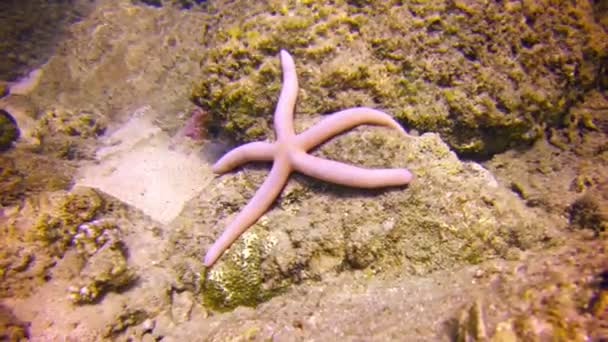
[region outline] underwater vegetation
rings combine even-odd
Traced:
[[[199,289],[202,302],[208,307],[220,310],[228,310],[240,305],[254,306],[280,293],[293,284],[308,280],[319,280],[328,274],[350,270],[361,270],[370,276],[379,273],[397,272],[420,275],[465,264],[476,264],[495,257],[515,259],[525,250],[558,243],[543,214],[525,206],[513,193],[499,186],[489,173],[475,163],[462,163],[437,134],[425,134],[418,138],[403,140],[399,133],[382,128],[369,128],[329,141],[315,155],[370,167],[396,167],[406,164],[418,178],[405,189],[370,190],[350,189],[294,175],[284,190],[276,207],[268,212],[228,249],[212,268],[205,268],[200,259],[212,241],[224,228],[227,217],[241,209],[266,175],[266,170],[250,170],[246,173],[229,174],[212,182],[201,195],[191,201],[176,222],[169,249],[172,257],[179,253],[186,260],[200,260],[187,266],[176,267],[178,279],[182,279],[188,288]]]
[[[201,52],[201,78],[192,91],[192,99],[210,113],[213,118],[210,125],[241,141],[253,141],[272,134],[269,124],[275,98],[280,86],[280,68],[276,59],[279,49],[288,49],[298,62],[301,84],[297,113],[307,115],[332,112],[345,108],[362,105],[378,108],[389,112],[406,127],[423,132],[430,131],[439,132],[444,140],[461,155],[484,157],[539,139],[548,128],[561,125],[569,108],[588,89],[608,83],[604,72],[608,47],[605,33],[593,15],[594,7],[588,2],[540,1],[507,2],[433,1],[335,1],[331,3],[308,0],[293,2],[272,1],[265,3],[238,1],[209,3],[208,8],[213,18],[201,37],[207,48]]]
[[[608,318],[608,266],[605,260],[608,215],[604,166],[608,161],[605,139],[590,143],[590,139],[608,132],[605,93],[607,82],[606,20],[597,10],[608,11],[602,2],[429,0],[391,1],[213,1],[192,9],[199,1],[161,0],[112,4],[73,31],[85,41],[67,42],[36,95],[15,100],[32,102],[35,126],[19,125],[21,139],[16,145],[14,120],[0,121],[0,146],[8,146],[0,155],[0,297],[27,297],[47,282],[70,280],[57,292],[73,311],[106,310],[115,298],[128,302],[99,333],[104,338],[164,339],[189,324],[218,337],[257,338],[281,324],[308,334],[324,333],[305,326],[305,319],[328,318],[329,330],[345,328],[323,310],[356,307],[350,299],[368,296],[371,304],[384,288],[365,292],[378,284],[407,288],[414,282],[440,274],[447,283],[472,269],[487,298],[469,303],[470,289],[447,294],[467,300],[460,315],[426,307],[429,302],[416,296],[416,303],[442,320],[454,317],[454,340],[574,340],[600,336]],[[294,174],[273,206],[211,268],[204,265],[203,256],[233,214],[240,211],[269,173],[266,167],[251,166],[212,180],[192,199],[176,221],[159,228],[147,221],[127,236],[129,221],[141,223],[138,215],[122,213],[123,205],[90,188],[71,188],[74,172],[82,160],[91,160],[107,124],[122,117],[107,114],[132,104],[132,98],[175,103],[190,116],[181,132],[197,144],[217,134],[242,142],[273,138],[272,114],[282,82],[277,55],[283,47],[295,55],[300,86],[294,124],[299,132],[315,123],[323,115],[361,104],[384,110],[415,134],[407,139],[382,127],[362,127],[334,139],[312,152],[315,156],[373,168],[409,168],[417,178],[406,188],[358,191]],[[29,322],[19,322],[0,306],[0,339],[26,337]],[[517,162],[529,149],[518,149],[546,135],[549,152]],[[505,150],[503,162],[488,166],[460,160],[459,156],[486,158]],[[335,278],[358,277],[357,284],[336,289]],[[157,236],[153,243],[131,246],[148,230]],[[202,71],[192,88],[183,80],[198,68],[198,55]],[[177,110],[166,110],[161,120],[177,125]],[[402,313],[389,306],[383,317],[403,319]],[[184,94],[191,89],[191,98],[201,107],[191,111]],[[323,293],[324,306],[314,302],[313,288]],[[200,48],[182,32],[199,34]],[[125,91],[124,78],[142,77]],[[166,34],[157,40],[149,40],[160,26]],[[291,312],[283,321],[272,319],[277,312]],[[446,294],[423,287],[423,294]],[[587,159],[566,159],[568,152]],[[342,296],[330,298],[329,291],[340,291]],[[570,232],[583,239],[569,241]],[[181,32],[170,27],[179,20]],[[139,96],[152,88],[162,91]],[[137,254],[145,249],[150,260]],[[0,81],[0,95],[8,91]]]
[[[69,161],[85,158],[92,156],[95,148],[91,143],[95,138],[102,134],[106,126],[104,120],[94,113],[72,111],[58,108],[54,108],[39,114],[34,124],[17,128],[15,121],[11,117],[5,121],[0,111],[0,139],[7,138],[7,149],[13,146],[13,140],[8,138],[18,136],[27,140],[27,147],[18,150],[12,149],[0,154],[0,205],[7,206],[18,203],[29,195],[34,195],[46,191],[66,190],[72,183],[72,175],[74,171],[74,165]],[[39,165],[46,165],[42,169]]]
[[[608,204],[608,181],[604,181],[603,183],[587,192],[575,201],[569,206],[568,211],[570,221],[573,226],[582,229],[590,229],[598,236],[604,232],[608,232],[608,207],[605,205]]]
[[[201,38],[207,48],[201,52],[201,77],[192,90],[192,100],[209,113],[208,129],[245,142],[272,137],[271,117],[282,77],[276,57],[280,49],[288,49],[296,58],[300,87],[296,113],[313,117],[360,105],[384,109],[409,129],[438,132],[448,147],[423,137],[417,146],[396,146],[394,141],[382,142],[381,137],[367,139],[408,152],[409,158],[401,163],[412,167],[418,179],[407,190],[407,199],[394,206],[394,222],[388,218],[375,229],[360,222],[344,227],[346,221],[325,225],[317,241],[297,240],[297,220],[272,221],[270,212],[243,239],[260,242],[256,252],[240,244],[228,253],[227,261],[208,271],[203,288],[204,302],[217,309],[252,304],[292,282],[319,277],[327,270],[354,269],[378,270],[406,264],[414,275],[460,263],[479,263],[494,255],[513,259],[530,247],[557,243],[544,229],[542,219],[534,209],[524,208],[516,215],[522,222],[506,227],[500,216],[520,207],[515,199],[494,200],[478,187],[460,179],[466,167],[445,157],[449,148],[464,156],[482,158],[536,141],[554,128],[574,122],[591,123],[584,113],[569,111],[589,90],[606,87],[605,65],[608,41],[591,3],[550,1],[496,2],[446,1],[335,1],[331,3],[310,0],[294,2],[272,1],[262,4],[242,1],[209,3],[207,9],[213,17]],[[330,157],[357,156],[356,162],[371,165],[382,165],[396,156],[375,160],[361,151],[347,136],[330,145]],[[211,216],[223,216],[239,207],[223,185],[215,190],[228,198],[198,204],[199,211],[211,210]],[[434,213],[430,208],[448,194],[455,183],[459,194],[463,208],[446,207]],[[433,172],[440,172],[450,182],[434,190]],[[469,204],[478,209],[503,208],[489,215],[467,212]],[[252,257],[279,248],[288,256]],[[289,193],[289,185],[284,196],[298,204],[301,192]],[[301,217],[303,227],[314,232],[315,223]],[[203,226],[218,226],[217,222],[192,219]],[[586,212],[576,206],[574,222]],[[468,222],[461,230],[448,222]],[[251,180],[234,178],[248,188]],[[365,216],[381,219],[384,211]],[[424,192],[417,187],[418,182],[425,182]],[[336,152],[336,145],[349,151]],[[308,215],[321,218],[320,212]],[[246,274],[258,274],[248,280]],[[272,225],[272,232],[263,229]]]
[[[121,233],[120,228],[110,220],[101,219],[108,213],[121,211],[121,206],[111,200],[106,200],[93,189],[78,187],[69,192],[62,191],[30,197],[19,215],[13,215],[9,222],[2,222],[2,253],[0,253],[0,277],[2,281],[0,288],[0,297],[12,296],[17,297],[27,296],[35,287],[49,280],[59,273],[51,271],[60,258],[70,266],[75,274],[68,277],[73,284],[67,289],[66,294],[75,304],[96,303],[106,292],[118,290],[132,283],[135,277],[134,272],[127,265],[127,253],[126,248],[120,239]],[[71,252],[70,257],[65,256]]]
[[[19,137],[20,132],[18,127],[16,123],[12,117],[7,111],[0,109],[0,152],[9,149],[12,145]]]
[[[605,65],[608,41],[591,3],[548,1],[498,2],[442,1],[335,1],[331,3],[310,0],[294,2],[272,1],[263,4],[241,1],[209,3],[207,9],[213,16],[201,38],[207,48],[201,52],[201,77],[192,90],[192,100],[209,113],[208,129],[244,142],[272,137],[271,116],[281,84],[280,67],[276,57],[280,49],[288,49],[298,62],[297,71],[301,82],[296,113],[313,117],[360,105],[384,109],[409,129],[438,132],[448,147],[424,134],[418,143],[401,146],[386,136],[366,138],[378,145],[391,145],[390,157],[374,160],[377,147],[365,154],[349,135],[329,144],[330,157],[351,156],[359,163],[377,166],[398,158],[395,151],[406,151],[409,157],[400,164],[411,166],[417,179],[396,206],[383,201],[363,205],[372,212],[359,222],[346,223],[354,218],[350,207],[327,209],[327,217],[315,211],[297,219],[284,216],[278,221],[270,211],[242,239],[251,243],[239,243],[229,250],[225,261],[201,275],[203,301],[211,307],[222,309],[258,303],[291,283],[317,278],[329,270],[364,269],[373,273],[403,264],[415,275],[464,263],[476,264],[495,256],[517,259],[522,251],[543,245],[548,247],[557,243],[537,209],[521,207],[516,198],[493,199],[478,183],[484,178],[488,184],[495,182],[490,175],[476,174],[480,179],[461,179],[472,170],[448,156],[450,148],[462,156],[482,158],[536,141],[554,128],[571,125],[572,120],[592,130],[587,114],[570,110],[589,90],[606,87]],[[224,196],[197,205],[199,215],[223,218],[241,205],[243,195],[230,196],[227,183],[213,188]],[[300,210],[296,203],[310,199],[305,190],[290,192],[289,187],[283,195],[297,217]],[[192,218],[186,225],[218,227],[218,221]],[[251,179],[234,176],[234,181],[250,190]],[[458,199],[442,200],[453,186]],[[513,215],[519,223],[508,225],[502,215]],[[336,209],[348,217],[334,223]],[[574,222],[586,213],[576,206]],[[433,206],[449,202],[449,206],[433,211]],[[386,217],[386,207],[394,209],[393,218]],[[305,217],[326,217],[316,223]],[[378,219],[377,227],[370,223],[370,217]],[[297,233],[301,225],[308,233]],[[300,234],[315,239],[299,239]],[[326,146],[319,153],[325,156]]]

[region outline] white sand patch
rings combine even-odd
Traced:
[[[154,114],[148,106],[136,111],[131,119],[123,126],[109,135],[105,140],[105,146],[97,151],[97,162],[82,168],[77,184],[92,187],[107,193],[141,210],[155,220],[165,224],[171,222],[181,211],[185,203],[202,190],[212,178],[210,166],[201,159],[195,151],[180,150],[170,148],[171,138],[153,123]]]

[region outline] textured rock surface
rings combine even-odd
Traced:
[[[214,1],[208,7],[213,16],[202,37],[207,46],[201,53],[202,72],[192,97],[215,117],[215,124],[240,140],[251,140],[270,135],[269,122],[280,84],[278,49],[287,49],[293,54],[300,76],[301,89],[297,112],[308,114],[326,113],[358,105],[384,108],[408,127],[440,133],[446,142],[459,153],[476,156],[486,156],[538,138],[546,128],[560,125],[566,112],[586,90],[606,83],[605,66],[608,37],[601,23],[602,14],[586,1],[574,3],[551,1],[489,2],[433,0],[408,2],[390,1],[338,1],[328,4],[315,1],[284,2]]]
[[[522,251],[555,243],[541,214],[524,206],[515,194],[499,186],[490,173],[477,164],[460,162],[435,133],[405,139],[385,129],[368,127],[335,139],[320,149],[318,155],[370,167],[409,167],[417,177],[408,187],[369,191],[346,188],[320,182],[299,176],[292,177],[276,206],[260,219],[207,274],[203,286],[203,300],[212,307],[230,307],[241,304],[253,305],[275,294],[287,285],[309,279],[321,279],[326,274],[361,268],[370,274],[380,273],[397,267],[410,274],[423,274],[464,264],[475,264],[492,257],[517,258]],[[246,167],[243,171],[226,175],[213,182],[200,196],[192,201],[175,224],[175,248],[171,248],[171,253],[178,251],[192,257],[200,256],[223,229],[231,214],[240,210],[249,199],[267,174],[265,170]]]
[[[201,9],[184,11],[170,6],[152,7],[128,0],[97,0],[95,12],[70,28],[70,38],[61,44],[40,82],[42,87],[25,99],[36,109],[34,119],[50,120],[43,131],[72,143],[78,153],[61,154],[59,149],[19,144],[0,155],[0,259],[2,292],[10,296],[0,298],[0,339],[28,336],[34,340],[209,340],[379,340],[452,341],[458,337],[485,336],[505,339],[516,336],[523,340],[558,338],[572,340],[585,335],[597,340],[606,339],[606,254],[606,233],[598,229],[605,205],[601,181],[607,179],[605,79],[566,112],[565,128],[549,129],[549,136],[527,150],[512,150],[484,164],[504,187],[513,191],[519,198],[491,186],[491,177],[471,164],[456,162],[433,135],[414,141],[397,141],[388,131],[366,127],[335,139],[316,152],[327,157],[370,166],[412,166],[420,178],[409,188],[365,192],[331,185],[295,175],[277,204],[237,245],[218,273],[230,276],[236,283],[206,281],[201,262],[204,252],[232,214],[240,210],[269,172],[266,166],[249,166],[216,180],[206,192],[224,190],[207,201],[202,195],[192,202],[180,221],[167,226],[104,196],[105,203],[113,203],[104,214],[121,230],[120,240],[128,248],[127,263],[137,278],[125,288],[111,289],[92,304],[74,305],[69,288],[108,272],[81,272],[88,263],[81,253],[96,254],[106,235],[100,226],[90,226],[89,236],[77,228],[70,245],[54,244],[64,257],[50,257],[46,247],[26,248],[21,231],[7,222],[18,216],[32,222],[43,209],[52,207],[47,192],[68,187],[73,168],[82,164],[99,142],[78,124],[80,114],[109,122],[108,131],[119,127],[129,113],[147,103],[160,114],[154,120],[163,130],[177,132],[193,106],[187,101],[192,79],[197,79],[202,42],[201,27],[213,34],[214,19]],[[525,219],[543,223],[539,231],[531,230],[506,238],[499,224],[483,230],[485,212],[506,220],[505,227]],[[280,76],[276,53],[267,55],[277,74],[263,87],[277,86],[267,93],[268,102],[276,101]],[[299,98],[341,108],[332,89],[325,98],[308,95],[305,87]],[[456,254],[451,241],[473,243],[464,252],[479,250],[480,264],[472,254]],[[593,2],[595,21],[607,25],[604,2]],[[266,300],[253,308],[241,306],[223,313],[209,308],[233,305],[244,299],[244,305]],[[300,110],[295,118],[299,131],[310,124],[311,114]],[[289,1],[268,1],[278,9],[274,17],[286,19],[281,6],[290,9]],[[564,2],[524,1],[525,6],[563,6]],[[250,282],[238,284],[246,268],[261,264],[259,271],[248,273]],[[412,53],[416,62],[430,58],[422,47]],[[425,36],[437,34],[433,27],[410,44],[426,43]],[[89,138],[67,135],[63,122]],[[474,6],[482,1],[452,1],[453,6]],[[590,204],[567,212],[578,199]],[[341,53],[350,41],[344,39],[336,56],[354,56]],[[272,112],[256,113],[265,125]],[[455,209],[463,209],[461,218],[449,220]],[[233,77],[241,77],[248,67],[234,69]],[[337,18],[350,33],[349,18]],[[357,95],[352,91],[340,96],[342,102]],[[469,235],[477,228],[494,235]],[[556,228],[558,238],[538,241],[543,234],[552,237]],[[248,292],[233,291],[243,284],[251,285]],[[315,66],[310,58],[299,58],[298,62]],[[348,1],[363,8],[370,1]],[[433,225],[443,219],[447,225],[447,230]],[[107,263],[95,263],[102,270],[112,270]],[[471,223],[460,231],[450,231],[451,227],[462,228],[461,222]],[[240,6],[228,14],[240,18]],[[442,21],[460,10],[442,14]],[[531,220],[516,213],[535,214]],[[559,230],[569,218],[572,226]],[[434,3],[417,1],[419,8]],[[457,188],[464,181],[475,186]],[[443,102],[441,95],[429,103]],[[537,58],[549,58],[542,50]]]
[[[8,149],[12,147],[14,141],[18,140],[19,134],[19,129],[13,117],[7,111],[0,109],[0,152]]]
[[[40,66],[51,56],[57,44],[65,35],[67,26],[80,19],[92,10],[91,1],[81,0],[66,2],[52,2],[37,0],[26,0],[24,1],[4,1],[0,3],[0,53],[3,57],[0,61],[0,80],[13,80],[29,72],[31,68]]]
[[[72,238],[76,233],[78,225],[94,219],[101,211],[104,204],[102,199],[97,193],[83,189],[69,193],[58,192],[51,195],[38,196],[32,198],[24,204],[22,209],[13,207],[11,212],[3,214],[0,221],[3,232],[1,242],[2,246],[1,267],[0,271],[3,280],[0,296],[28,296],[32,290],[49,279],[49,269],[61,258],[72,243]]]

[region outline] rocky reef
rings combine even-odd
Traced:
[[[428,1],[293,1],[101,0],[92,15],[69,27],[69,38],[60,44],[30,93],[17,93],[10,74],[0,84],[0,108],[9,114],[0,124],[0,226],[0,339],[77,340],[187,340],[202,336],[209,340],[447,340],[480,341],[605,339],[608,335],[607,246],[608,98],[606,94],[606,34],[608,9],[603,2],[434,0]],[[408,187],[368,190],[346,188],[294,174],[272,208],[234,244],[212,269],[203,266],[202,257],[233,215],[241,210],[268,174],[267,165],[248,165],[220,177],[195,182],[178,159],[155,159],[151,149],[126,162],[127,168],[147,169],[143,159],[174,165],[185,186],[198,193],[174,222],[163,223],[96,189],[73,185],[80,167],[97,163],[105,173],[116,173],[115,165],[101,163],[94,152],[102,144],[118,144],[121,139],[99,139],[103,132],[117,130],[144,103],[159,114],[149,121],[155,131],[196,138],[183,145],[176,139],[167,149],[177,153],[217,144],[211,162],[232,140],[213,140],[220,134],[241,142],[272,136],[272,113],[282,83],[277,51],[284,47],[294,55],[301,85],[294,122],[298,133],[329,113],[358,104],[386,110],[413,133],[410,138],[379,127],[361,127],[331,140],[312,154],[366,167],[409,167],[417,178]],[[12,63],[16,76],[42,54],[17,52],[1,63]],[[124,186],[138,201],[165,200],[146,184],[137,190]],[[461,160],[461,156],[492,157],[482,164]],[[40,5],[51,15],[65,3]],[[137,146],[166,146],[138,139]],[[176,188],[165,176],[153,181]],[[38,50],[27,42],[23,49]]]
[[[438,270],[479,263],[494,257],[517,259],[522,251],[559,244],[559,239],[542,213],[524,206],[515,194],[499,186],[490,173],[477,164],[461,162],[436,133],[405,139],[382,128],[364,128],[331,141],[320,149],[319,156],[371,167],[397,167],[407,165],[418,178],[407,188],[364,191],[342,187],[293,176],[275,207],[265,215],[208,271],[195,262],[187,267],[177,267],[180,280],[187,271],[199,274],[200,284],[190,282],[190,288],[200,288],[203,302],[213,308],[226,309],[241,305],[255,305],[284,290],[288,285],[350,270],[363,270],[368,274],[389,273],[396,269],[414,275],[423,275]],[[228,216],[241,208],[262,181],[266,171],[249,169],[245,172],[228,175],[212,183],[197,199],[193,200],[175,224],[171,253],[184,253],[184,260],[197,259],[221,232]]]
[[[20,297],[29,295],[31,291],[59,274],[55,266],[61,260],[66,270],[70,270],[66,276],[75,283],[66,292],[73,302],[79,304],[96,302],[107,292],[119,289],[131,283],[134,278],[133,270],[128,267],[126,248],[120,239],[121,231],[111,220],[101,220],[109,212],[120,213],[120,204],[104,198],[93,189],[78,187],[69,192],[46,193],[38,196],[31,196],[22,208],[12,207],[12,211],[1,218],[2,232],[0,263],[0,275],[2,282],[0,289],[0,297]]]
[[[462,155],[484,157],[537,140],[549,128],[563,125],[567,111],[585,92],[598,86],[605,88],[608,82],[605,76],[608,38],[600,16],[595,16],[593,4],[586,2],[571,3],[551,1],[489,2],[432,0],[428,1],[336,1],[329,4],[316,1],[282,2],[219,1],[210,3],[207,9],[212,16],[201,38],[207,47],[201,51],[201,76],[192,93],[192,99],[213,116],[210,126],[242,141],[248,141],[271,135],[269,122],[281,78],[277,54],[280,49],[288,49],[294,56],[300,76],[300,91],[297,112],[306,115],[328,113],[353,106],[364,105],[385,109],[407,127],[421,131],[439,132],[450,147]]]
[[[0,152],[9,149],[13,144],[19,137],[19,130],[17,125],[14,119],[7,111],[0,109]]]

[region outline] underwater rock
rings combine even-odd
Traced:
[[[267,171],[252,167],[217,178],[196,198],[191,201],[176,221],[170,250],[173,257],[183,254],[200,260],[199,269],[201,287],[193,283],[192,288],[200,288],[203,302],[209,307],[224,310],[240,305],[255,305],[279,293],[291,284],[307,280],[322,279],[326,274],[361,269],[370,274],[392,272],[424,275],[435,270],[453,268],[465,264],[475,264],[491,258],[516,258],[522,250],[554,243],[551,232],[545,228],[545,216],[524,204],[513,192],[499,186],[490,173],[478,164],[460,161],[436,133],[405,139],[397,133],[376,127],[366,127],[332,140],[320,148],[314,155],[369,167],[408,167],[416,177],[408,187],[370,190],[353,189],[326,183],[294,174],[274,207],[263,216],[209,269],[202,268],[202,258],[213,240],[219,236],[230,216],[241,209],[267,175]]]
[[[518,145],[524,145],[540,137],[545,128],[560,125],[567,111],[587,89],[593,88],[602,77],[602,64],[608,53],[608,36],[599,24],[589,3],[475,2],[438,0],[419,2],[393,2],[369,1],[366,6],[343,0],[329,4],[307,1],[285,4],[242,1],[217,1],[208,4],[213,29],[206,28],[201,39],[207,43],[201,53],[201,77],[191,93],[193,100],[212,115],[211,126],[218,127],[240,141],[251,141],[272,136],[269,123],[280,87],[279,49],[286,49],[294,56],[301,86],[297,106],[298,114],[313,115],[361,105],[384,109],[409,128],[437,132],[459,154],[477,157],[486,157]]]
[[[33,144],[37,143],[35,135],[37,125],[35,119],[37,115],[37,106],[26,96],[12,94],[8,96],[0,99],[0,109],[8,115],[18,129],[19,133],[15,140],[18,138],[25,139],[28,143]]]
[[[0,297],[27,295],[37,286],[60,274],[50,272],[60,262],[69,263],[63,268],[69,270],[62,273],[71,278],[74,273],[79,274],[83,261],[85,265],[83,276],[91,280],[87,291],[88,297],[92,297],[89,292],[98,293],[102,290],[117,288],[127,283],[126,279],[130,271],[126,266],[124,250],[120,249],[119,229],[108,221],[98,220],[111,207],[116,211],[119,207],[114,203],[109,203],[91,188],[78,187],[69,192],[62,191],[32,196],[20,206],[6,207],[0,222],[2,227],[0,243]],[[76,257],[65,258],[67,251],[73,248],[79,253]],[[112,264],[112,268],[105,267],[102,273],[99,258]],[[107,245],[106,251],[100,251]]]
[[[79,187],[66,194],[60,194],[56,195],[50,208],[46,210],[42,210],[35,220],[33,225],[29,234],[31,240],[39,242],[49,250],[51,254],[61,256],[72,243],[74,238],[78,231],[78,226],[83,223],[91,221],[97,217],[103,210],[105,204],[103,198],[94,190],[89,188]]]
[[[592,249],[579,254],[573,260],[573,251],[578,247],[566,246],[562,250],[554,249],[551,257],[543,256],[532,257],[509,272],[504,272],[492,281],[493,290],[488,291],[484,302],[476,300],[461,312],[454,330],[456,341],[542,341],[546,340],[577,341],[589,340],[600,341],[608,337],[608,330],[605,325],[608,314],[606,282],[608,272],[602,271],[606,266],[605,261],[598,258],[596,253],[603,253],[608,245],[596,240]],[[498,290],[501,296],[495,296]]]
[[[608,182],[605,182],[587,191],[584,195],[577,199],[568,209],[570,223],[577,228],[589,229],[593,231],[598,235],[603,232],[608,232]]]
[[[35,136],[40,142],[40,148],[42,152],[55,155],[61,158],[71,160],[87,158],[92,158],[96,149],[92,143],[95,139],[104,133],[107,126],[107,122],[104,116],[96,111],[75,111],[57,107],[43,112],[38,119]]]
[[[116,291],[124,288],[133,282],[135,278],[135,272],[127,265],[127,255],[126,248],[120,240],[113,240],[106,243],[88,258],[85,266],[80,274],[80,280],[78,285],[73,285],[68,289],[70,300],[77,304],[85,304],[94,303],[100,300],[104,294],[110,291]]]
[[[22,322],[16,317],[8,309],[1,305],[0,306],[0,340],[5,341],[29,341],[29,323]]]
[[[16,122],[9,112],[8,112],[0,108],[0,151],[8,150],[19,137],[20,132]]]
[[[146,311],[138,309],[127,309],[126,311],[117,316],[114,322],[106,326],[103,336],[107,338],[112,337],[119,334],[124,331],[128,328],[139,324],[143,322],[147,319],[149,315]]]
[[[482,310],[483,304],[478,300],[471,304],[469,308],[462,311],[458,321],[458,328],[456,340],[457,342],[480,341],[487,341],[487,333]]]
[[[69,187],[71,180],[70,176],[72,168],[64,163],[53,158],[28,151],[22,151],[10,150],[12,151],[0,155],[0,205],[7,206],[20,203],[27,195],[35,195],[44,191],[53,191],[64,190]],[[46,165],[42,169],[40,165]]]

